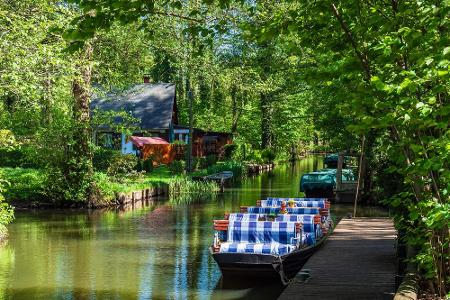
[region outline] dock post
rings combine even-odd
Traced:
[[[336,172],[336,202],[339,203],[341,199],[340,198],[340,192],[342,189],[342,171],[344,160],[344,152],[339,152],[338,156],[338,160]]]

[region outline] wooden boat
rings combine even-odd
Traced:
[[[313,217],[314,226],[321,226],[323,234],[314,244],[307,246],[306,244],[283,255],[254,253],[232,252],[220,252],[221,243],[217,240],[221,240],[217,232],[215,243],[210,247],[210,251],[214,259],[217,263],[224,277],[242,277],[249,278],[274,279],[280,280],[283,284],[287,284],[301,269],[306,262],[324,243],[330,234],[332,227],[332,222],[324,223],[324,217],[329,217],[329,210],[316,208],[289,208],[288,211],[299,210],[315,210]],[[214,229],[218,232],[225,233],[229,228],[228,214],[225,214],[225,220],[214,220]],[[258,213],[250,214],[246,214],[249,208],[242,206],[240,215],[254,215],[258,216]],[[267,208],[255,207],[259,210],[269,211],[274,208]],[[296,230],[300,232],[302,224],[296,223],[297,227]],[[271,216],[269,213],[264,216],[266,223]],[[300,217],[305,217],[302,215],[296,215]],[[291,216],[287,213],[286,217]],[[255,221],[255,219],[247,221]]]
[[[287,284],[301,269],[308,259],[324,244],[330,233],[326,233],[316,244],[301,249],[295,250],[285,255],[280,256],[265,254],[243,253],[223,253],[215,252],[212,245],[210,251],[214,259],[217,263],[224,277],[255,277],[259,278],[280,280],[283,284]]]

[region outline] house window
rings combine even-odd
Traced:
[[[186,143],[187,144],[189,140],[189,134],[183,133],[178,133],[176,139],[178,141],[182,141]]]
[[[113,148],[113,134],[111,133],[100,133],[99,135],[98,133],[97,144],[104,148],[111,149]]]
[[[121,147],[121,136],[120,134],[104,132],[102,133],[98,133],[96,136],[96,144],[101,147],[106,149],[110,149],[119,150]]]

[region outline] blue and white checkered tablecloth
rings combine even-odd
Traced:
[[[284,244],[295,244],[295,240],[297,237],[296,226],[296,222],[282,222],[260,221],[229,221],[227,242],[238,242],[261,243],[267,243],[276,242]]]

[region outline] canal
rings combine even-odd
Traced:
[[[277,284],[253,287],[247,282],[222,281],[219,269],[207,250],[213,240],[212,219],[223,217],[224,212],[239,211],[240,205],[254,205],[255,200],[273,196],[287,197],[298,195],[298,185],[301,174],[322,167],[321,158],[307,158],[293,165],[278,166],[270,173],[236,182],[233,186],[207,203],[184,205],[171,204],[170,200],[162,199],[133,209],[101,211],[59,210],[18,211],[14,222],[9,226],[10,238],[9,243],[0,249],[0,299],[211,299],[275,299],[283,290]],[[384,211],[377,208],[366,208],[360,212],[369,216],[386,215]],[[333,206],[337,215],[344,215],[353,209],[349,206]]]

